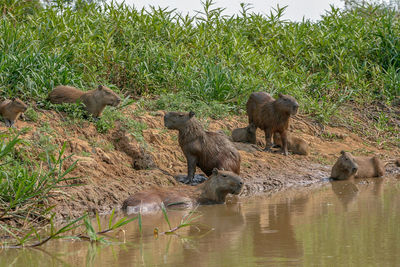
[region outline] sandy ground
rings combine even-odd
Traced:
[[[76,217],[87,211],[97,211],[105,213],[120,207],[124,199],[135,192],[155,186],[164,187],[180,187],[184,190],[185,185],[178,184],[172,176],[165,173],[166,171],[173,175],[186,174],[186,160],[178,144],[177,137],[178,132],[166,129],[163,124],[164,111],[146,112],[138,116],[130,115],[133,119],[147,124],[147,129],[143,131],[144,142],[138,143],[132,135],[122,130],[118,123],[106,134],[99,134],[92,122],[84,122],[80,125],[68,123],[63,115],[52,111],[40,111],[38,123],[20,120],[17,124],[18,130],[28,126],[30,130],[21,137],[35,144],[30,148],[33,161],[39,156],[38,147],[47,139],[58,150],[65,141],[67,145],[65,156],[72,156],[66,161],[65,168],[74,161],[78,160],[77,167],[70,175],[77,178],[72,182],[84,184],[76,187],[65,187],[52,199],[60,218]],[[292,134],[302,138],[310,144],[311,153],[307,156],[295,155],[284,156],[280,154],[261,151],[264,140],[264,133],[257,129],[258,149],[250,145],[237,143],[242,159],[241,172],[245,185],[240,197],[281,190],[296,186],[306,186],[320,182],[329,177],[331,167],[341,150],[350,151],[357,155],[366,155],[375,154],[385,161],[400,157],[400,151],[395,146],[380,150],[373,142],[363,139],[345,128],[320,127],[299,114],[292,120],[290,129]],[[220,120],[201,120],[210,131],[223,130],[227,133],[235,128],[246,126],[247,116],[236,116]],[[398,168],[390,164],[386,166],[388,173],[398,173]],[[0,133],[8,130],[0,123]],[[133,105],[127,109],[136,109]],[[199,168],[196,173],[201,173]]]

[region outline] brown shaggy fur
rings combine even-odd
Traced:
[[[84,92],[74,87],[68,86],[59,86],[55,87],[53,91],[49,93],[49,98],[50,102],[54,104],[69,103],[74,103],[80,100],[86,106],[86,111],[90,114],[95,118],[97,118],[100,116],[106,105],[116,106],[120,103],[121,99],[117,94],[107,87],[99,85],[97,89],[92,90]]]
[[[252,123],[247,126],[248,127],[234,129],[232,132],[232,140],[235,142],[240,142],[247,143],[256,144],[256,131],[257,127]]]
[[[295,154],[304,155],[308,155],[309,153],[309,147],[308,143],[304,140],[298,137],[296,137],[290,134],[287,134],[287,142],[288,150],[294,153]],[[274,133],[273,137],[274,143],[275,144],[281,147],[282,147],[282,141],[279,133]]]
[[[196,165],[208,176],[210,176],[214,168],[231,171],[239,175],[240,171],[240,155],[233,145],[224,134],[205,131],[202,126],[194,116],[194,111],[189,113],[175,112],[168,112],[164,117],[164,123],[167,128],[177,130],[179,131],[179,137],[178,138],[179,144],[187,160],[188,170],[188,178],[189,182],[192,182],[195,173]]]
[[[355,177],[356,178],[362,178],[379,177],[384,175],[385,173],[384,165],[380,159],[376,156],[372,157],[354,157],[351,153],[347,152],[341,151],[341,155],[333,166],[331,174],[331,178],[343,180]]]
[[[208,180],[199,186],[193,187],[184,187],[163,189],[161,188],[135,193],[123,202],[122,209],[123,210],[128,213],[136,213],[142,210],[142,212],[148,212],[160,210],[161,201],[166,207],[174,205],[182,205],[191,207],[196,204],[223,204],[228,193],[238,195],[242,189],[243,183],[241,177],[232,172],[213,169],[212,174]]]
[[[249,122],[254,124],[265,132],[266,146],[264,150],[270,151],[272,146],[272,135],[276,132],[280,133],[282,140],[282,152],[286,155],[288,155],[287,144],[287,132],[289,125],[290,116],[296,114],[299,106],[296,100],[292,97],[288,95],[279,94],[279,98],[275,100],[272,96],[264,92],[255,92],[250,95],[246,105]]]
[[[16,121],[17,121],[21,114],[27,110],[27,106],[24,102],[17,98],[14,98],[10,100],[4,100],[4,101],[0,103],[0,115],[4,118],[5,122],[6,127],[12,127]]]

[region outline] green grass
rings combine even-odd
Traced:
[[[95,4],[83,4],[77,9],[60,5],[41,8],[31,8],[29,13],[20,11],[27,5],[18,5],[18,1],[8,0],[5,6],[13,5],[0,20],[0,88],[3,96],[19,96],[27,100],[44,100],[54,85],[67,84],[87,90],[101,83],[117,86],[122,91],[136,95],[153,94],[162,95],[152,106],[167,109],[199,109],[219,117],[227,112],[236,112],[242,110],[249,94],[254,91],[263,90],[275,94],[279,92],[289,93],[299,100],[302,112],[310,114],[321,121],[327,122],[343,102],[354,101],[361,104],[368,104],[375,100],[389,104],[399,95],[400,39],[399,19],[395,12],[385,6],[369,5],[343,10],[333,8],[325,13],[321,21],[288,22],[281,19],[284,9],[277,9],[267,16],[253,13],[244,6],[241,16],[221,16],[221,9],[215,8],[210,0],[205,2],[203,13],[195,17],[181,16],[168,9],[137,10],[124,4],[113,4],[102,6]]]

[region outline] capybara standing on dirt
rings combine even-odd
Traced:
[[[332,178],[341,180],[348,179],[353,177],[358,178],[362,178],[379,177],[384,175],[385,171],[383,162],[376,156],[370,157],[354,157],[350,152],[341,151],[341,155],[336,162],[332,168],[331,177]]]
[[[4,101],[0,103],[0,115],[4,118],[5,122],[6,127],[12,127],[16,121],[17,121],[21,114],[27,110],[27,106],[24,102],[17,98],[13,98],[10,100],[4,100]]]
[[[294,153],[295,154],[304,155],[308,155],[309,153],[309,147],[308,143],[304,140],[298,137],[296,137],[290,134],[287,134],[287,144],[288,150]],[[275,144],[281,147],[282,147],[282,141],[279,133],[274,133],[273,137],[274,143]]]
[[[291,115],[295,115],[297,113],[299,105],[295,99],[288,95],[279,94],[279,98],[275,99],[265,92],[255,92],[250,95],[246,105],[249,123],[253,123],[260,129],[264,130],[265,134],[266,144],[265,151],[270,151],[272,146],[272,135],[276,132],[280,133],[282,140],[282,152],[286,155],[288,155],[287,144],[287,132],[289,125],[289,120]]]
[[[232,132],[232,140],[235,142],[240,142],[247,143],[256,144],[256,131],[257,127],[252,123],[247,126],[248,127],[234,129]]]
[[[224,203],[228,193],[238,195],[242,189],[243,183],[241,177],[232,172],[213,169],[211,175],[207,181],[200,185],[195,187],[183,187],[175,188],[155,189],[136,193],[124,201],[121,209],[128,213],[149,212],[160,210],[162,201],[166,207],[174,205],[183,205],[189,207],[189,208],[196,204],[220,204]]]
[[[84,92],[74,87],[68,86],[59,86],[55,87],[53,91],[50,92],[49,97],[50,102],[54,104],[69,103],[74,103],[80,100],[86,106],[86,111],[90,114],[95,118],[97,118],[100,116],[106,105],[114,106],[118,106],[121,100],[117,94],[107,87],[99,85],[97,89],[92,90]]]
[[[214,168],[233,172],[239,175],[240,169],[240,154],[224,134],[205,131],[199,121],[194,117],[195,113],[192,111],[188,113],[178,112],[168,112],[164,117],[164,123],[167,128],[177,130],[179,131],[179,137],[178,138],[179,144],[187,160],[188,171],[187,182],[191,184],[194,177],[196,166],[197,166],[208,176],[210,176]]]

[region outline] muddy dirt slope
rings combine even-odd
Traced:
[[[64,188],[53,200],[60,218],[75,217],[86,211],[110,212],[114,207],[120,207],[123,200],[133,193],[151,187],[158,186],[163,187],[180,186],[171,175],[186,174],[186,161],[177,141],[177,132],[166,129],[163,124],[164,111],[152,112],[142,112],[140,116],[129,115],[132,119],[148,126],[143,132],[141,142],[137,142],[134,134],[121,128],[118,123],[105,134],[99,134],[93,122],[69,123],[64,114],[59,114],[53,111],[40,111],[38,122],[18,121],[17,128],[29,127],[29,130],[21,136],[32,144],[30,154],[33,160],[41,155],[38,151],[49,145],[56,152],[65,141],[68,147],[65,156],[73,155],[66,163],[65,168],[74,161],[78,161],[76,169],[70,174],[78,178],[73,181],[83,186]],[[294,155],[284,156],[280,154],[261,151],[264,140],[263,132],[257,129],[258,148],[251,145],[237,144],[242,158],[241,175],[246,182],[241,197],[288,188],[294,186],[305,186],[322,181],[329,176],[331,166],[342,149],[358,155],[367,155],[374,153],[386,161],[400,156],[399,150],[394,147],[383,150],[346,129],[326,127],[321,131],[314,124],[301,116],[296,116],[292,122],[291,132],[307,141],[310,145],[311,152],[309,156]],[[234,128],[246,126],[247,119],[244,115],[217,120],[201,120],[210,131],[222,130],[227,133]],[[387,165],[388,172],[397,172],[396,167]],[[0,123],[0,132],[7,131],[3,123]],[[136,109],[133,105],[127,109]],[[197,168],[197,173],[202,172]]]

